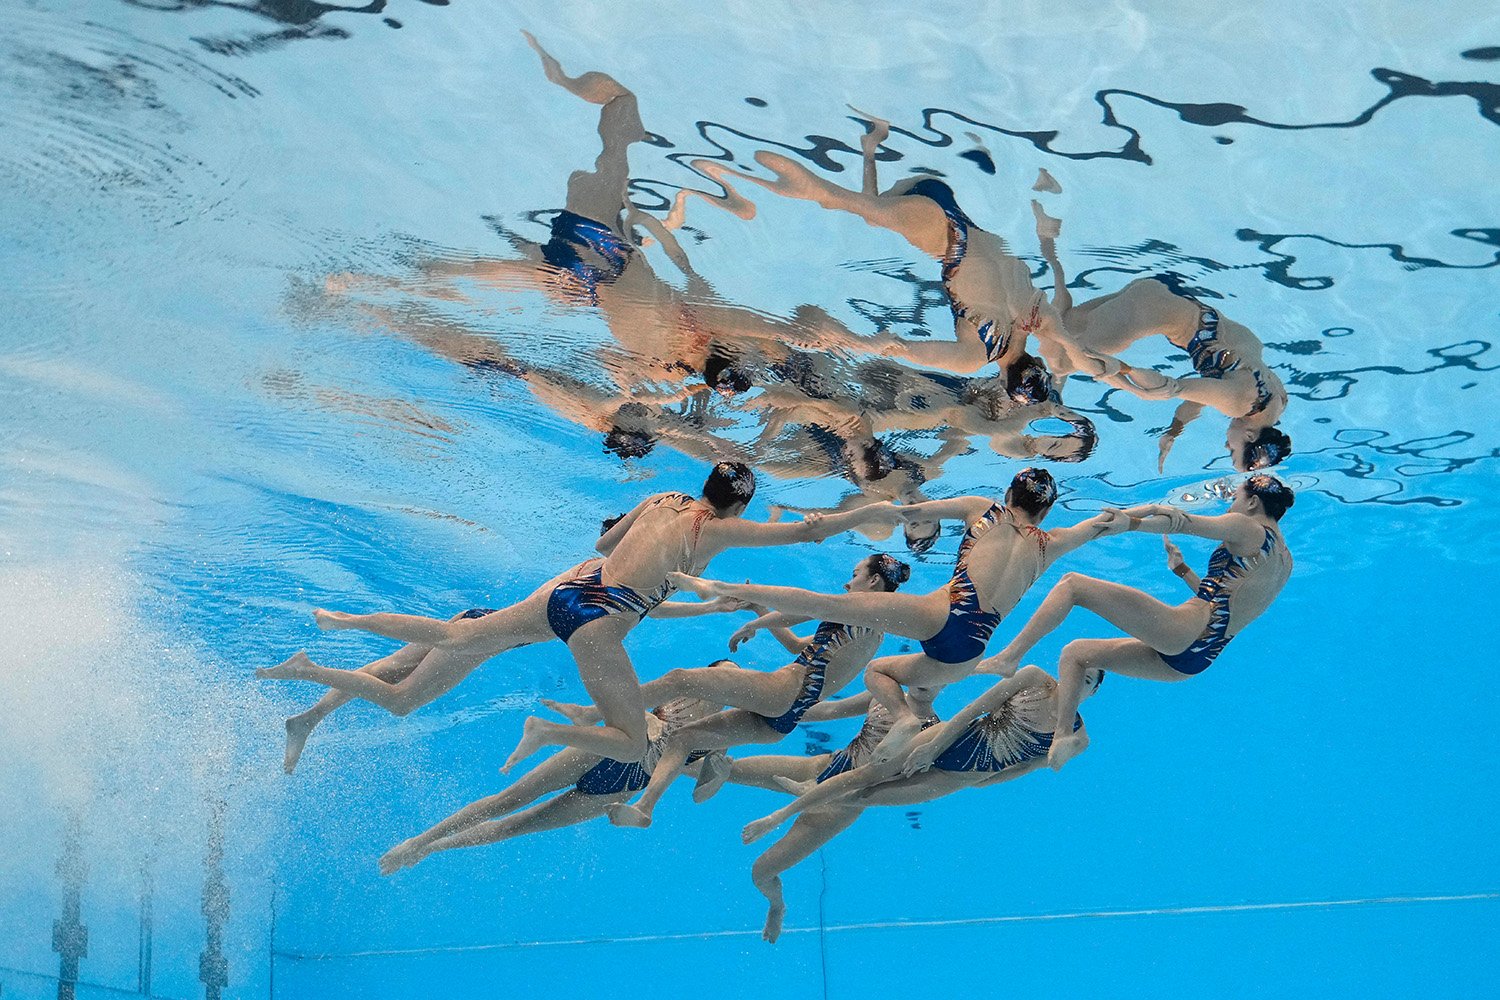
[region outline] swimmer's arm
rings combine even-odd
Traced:
[[[988,497],[970,495],[948,499],[931,500],[901,505],[890,505],[904,522],[927,522],[943,520],[962,520],[970,524],[985,513],[993,503]]]
[[[601,535],[596,543],[596,551],[606,557],[610,555],[639,517],[642,512],[662,494],[657,494],[643,500]]]
[[[757,618],[740,627],[730,638],[728,644],[731,652],[735,652],[741,644],[750,639],[760,630],[767,629],[790,653],[799,654],[805,646],[808,640],[791,632],[789,626],[803,623],[811,619],[805,616],[796,616],[773,611],[763,613]]]
[[[1046,549],[1047,564],[1097,538],[1130,530],[1131,523],[1123,512],[1107,509],[1100,514],[1074,525],[1048,532],[1048,543]]]
[[[1101,377],[1101,381],[1144,399],[1179,399],[1202,406],[1209,406],[1229,416],[1240,415],[1247,407],[1246,395],[1242,387],[1223,378],[1199,376],[1180,378],[1165,377],[1153,369],[1145,369],[1123,364],[1117,374]],[[1164,377],[1166,381],[1156,388],[1140,384],[1135,379],[1138,372],[1144,375],[1150,383]]]
[[[798,522],[754,522],[738,518],[717,520],[704,530],[706,536],[711,527],[714,543],[720,550],[735,547],[754,547],[771,546],[810,541],[820,541],[871,520],[879,513],[880,504],[872,504],[855,510],[832,514],[813,514]]]
[[[869,339],[872,353],[958,374],[974,374],[990,362],[985,348],[977,339],[935,340],[906,339],[889,334],[881,334]]]
[[[1161,436],[1159,443],[1159,452],[1158,473],[1163,471],[1167,456],[1178,438],[1185,429],[1187,425],[1199,416],[1204,408],[1202,404],[1185,401],[1179,404],[1174,414],[1171,423]]]
[[[1264,530],[1258,522],[1243,513],[1229,513],[1215,516],[1193,515],[1166,505],[1150,505],[1125,511],[1126,515],[1134,518],[1130,530],[1162,534],[1184,534],[1221,541],[1236,555],[1248,555],[1258,550],[1264,540]]]
[[[1167,536],[1163,536],[1164,545],[1166,550],[1169,570],[1183,580],[1187,587],[1196,594],[1201,582],[1200,578],[1187,564],[1180,549]]]
[[[868,691],[846,698],[820,701],[810,708],[803,716],[803,722],[817,723],[857,717],[867,714],[873,696]]]

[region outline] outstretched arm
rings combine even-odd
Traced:
[[[881,517],[895,519],[888,504],[872,504],[849,511],[833,514],[810,514],[800,522],[754,522],[737,518],[712,521],[713,542],[720,550],[735,547],[763,547],[809,541],[819,541]]]
[[[754,636],[759,630],[766,629],[791,653],[796,654],[801,652],[808,640],[798,636],[790,630],[789,626],[803,623],[811,619],[805,616],[788,615],[781,612],[768,612],[740,627],[729,639],[729,648],[731,652],[737,651],[740,645]]]
[[[1107,508],[1100,514],[1074,525],[1048,532],[1048,542],[1046,550],[1046,564],[1050,565],[1055,560],[1088,542],[1103,536],[1122,533],[1130,528],[1132,522],[1126,513],[1111,508]]]
[[[1265,529],[1250,516],[1233,512],[1215,516],[1208,516],[1191,514],[1168,505],[1146,505],[1121,512],[1131,519],[1130,530],[1162,534],[1185,534],[1222,541],[1236,555],[1247,556],[1258,550],[1263,542]]]
[[[1186,401],[1179,404],[1168,428],[1162,433],[1159,443],[1158,473],[1163,472],[1166,459],[1175,442],[1190,422],[1198,417],[1204,408],[1202,404]]]
[[[992,506],[993,501],[984,496],[970,495],[948,499],[931,500],[897,506],[891,505],[901,520],[908,523],[947,520],[962,520],[967,524],[982,516]]]

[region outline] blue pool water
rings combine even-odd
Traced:
[[[0,552],[0,804],[0,997],[82,996],[415,997],[605,990],[620,976],[666,996],[824,996],[987,989],[1094,997],[1489,996],[1498,977],[1497,752],[1487,722],[1500,697],[1488,631],[1494,570],[1500,221],[1487,176],[1500,155],[1500,14],[1481,2],[1266,5],[993,3],[932,10],[883,3],[610,5],[379,1],[355,10],[287,0],[5,0],[0,49]],[[313,687],[255,680],[253,671],[305,647],[320,662],[353,667],[391,649],[384,639],[316,631],[312,607],[433,613],[506,605],[590,551],[596,524],[656,490],[698,488],[709,447],[691,433],[628,461],[602,450],[600,429],[507,367],[516,362],[618,403],[642,348],[620,349],[602,312],[517,286],[421,285],[417,263],[514,259],[506,233],[540,243],[570,178],[599,155],[598,110],[546,82],[519,32],[527,28],[573,72],[603,70],[636,92],[649,139],[630,148],[630,198],[660,218],[679,187],[716,191],[688,162],[779,150],[842,184],[858,184],[859,107],[892,120],[882,180],[933,171],[1050,286],[1027,205],[1039,167],[1058,178],[1062,258],[1079,299],[1169,270],[1259,334],[1292,399],[1283,422],[1296,453],[1277,470],[1299,493],[1283,525],[1297,568],[1277,603],[1200,678],[1172,687],[1115,678],[1086,709],[1093,746],[1068,769],[915,807],[877,810],[787,875],[788,934],[769,947],[738,827],[784,800],[737,787],[698,807],[675,788],[647,832],[594,823],[492,847],[445,853],[391,879],[374,867],[385,849],[508,781],[496,773],[540,695],[583,699],[568,651],[555,643],[505,655],[406,719],[355,703],[320,728],[294,776],[281,774],[282,719],[312,703]],[[936,266],[894,234],[749,187],[754,220],[689,201],[682,245],[721,300],[772,318],[815,304],[859,334],[950,335]],[[1057,464],[1063,524],[1115,504],[1169,501],[1208,512],[1202,486],[1230,473],[1217,414],[1191,424],[1157,475],[1157,441],[1173,410],[1075,377],[1061,394],[1098,428],[1099,446],[1083,463]],[[819,546],[726,553],[713,575],[835,588],[858,557],[901,547],[845,533]],[[1043,579],[999,630],[1008,638],[1067,568],[1179,598],[1156,539],[1128,535],[1085,548]],[[796,449],[764,462],[750,515],[838,503],[853,487]],[[723,656],[725,619],[644,624],[627,643],[643,677]],[[930,495],[998,494],[1023,463],[975,436],[926,484]],[[762,387],[683,420],[725,448],[748,447],[761,431]],[[914,562],[913,591],[945,582],[957,539],[951,532]],[[1115,633],[1081,611],[1030,657],[1051,670],[1065,640]],[[801,726],[782,753],[843,745],[858,722]],[[940,447],[935,434],[894,431],[886,445],[925,460]],[[773,668],[786,656],[761,638],[743,661]],[[984,687],[971,679],[938,702],[950,714]],[[663,279],[682,282],[655,244],[644,251]]]

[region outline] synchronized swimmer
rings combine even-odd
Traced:
[[[520,362],[488,337],[425,313],[408,332],[443,356],[526,380],[539,398],[605,433],[606,450],[639,459],[670,425],[682,451],[714,463],[699,493],[657,492],[603,525],[594,553],[507,608],[474,608],[447,619],[408,614],[313,611],[321,629],[365,631],[405,645],[355,670],[318,666],[302,651],[257,676],[327,687],[317,704],[286,721],[285,771],[293,771],[313,730],[333,711],[358,698],[403,716],[445,694],[493,656],[557,638],[569,647],[588,703],[541,702],[568,721],[529,717],[503,772],[548,746],[560,748],[500,792],[474,802],[384,853],[378,867],[388,876],[446,850],[496,843],[607,816],[616,826],[649,827],[660,799],[683,773],[693,774],[700,803],[731,783],[793,794],[793,801],[742,829],[746,845],[793,819],[792,827],[753,862],[750,878],[769,903],[763,938],[777,941],[786,911],[780,876],[878,805],[909,805],[1063,766],[1090,744],[1079,708],[1109,674],[1172,682],[1201,673],[1281,594],[1294,565],[1279,523],[1296,498],[1288,484],[1262,470],[1290,456],[1290,439],[1277,426],[1288,400],[1253,333],[1163,280],[1138,280],[1116,292],[1074,305],[1055,247],[1061,225],[1033,201],[1043,255],[1056,279],[1050,302],[1001,238],[975,226],[946,182],[924,174],[879,191],[874,160],[891,127],[873,116],[862,142],[863,187],[848,191],[778,153],[754,154],[772,180],[699,159],[692,166],[726,185],[716,202],[748,219],[756,209],[727,185],[730,177],[857,216],[937,259],[956,331],[953,341],[853,335],[813,305],[788,322],[718,300],[673,236],[691,190],[683,189],[665,223],[629,203],[628,148],[646,138],[632,92],[601,72],[572,77],[528,34],[548,79],[600,108],[601,153],[593,171],[574,174],[546,245],[511,239],[523,260],[427,262],[425,278],[523,284],[601,311],[635,368],[614,368],[618,393]],[[1161,461],[1184,425],[1207,406],[1229,416],[1231,462],[1245,477],[1225,514],[1206,517],[1163,504],[1103,510],[1067,527],[1044,529],[1059,488],[1046,468],[1016,472],[1003,494],[930,499],[921,490],[980,433],[998,454],[1080,462],[1095,450],[1094,424],[1062,404],[1054,377],[1077,373],[1148,399],[1179,399],[1176,419],[1161,440]],[[860,556],[841,592],[703,578],[712,558],[730,549],[818,542],[852,528],[883,541],[900,525],[911,552],[933,549],[945,520],[963,524],[947,584],[920,594],[901,591],[913,568],[887,552]],[[1132,531],[1163,534],[1169,567],[1193,593],[1175,607],[1123,584],[1065,572],[1028,621],[997,654],[986,656],[993,633],[1054,562],[1091,541]],[[624,641],[645,618],[682,618],[748,610],[758,616],[727,636],[730,654],[764,631],[793,658],[766,670],[724,658],[641,682]],[[774,476],[842,476],[859,490],[831,511],[805,510],[802,521],[745,519],[757,489],[752,465],[725,456],[743,456]],[[667,401],[702,406],[752,390],[752,374],[769,376],[739,407],[764,412],[760,441],[735,443],[708,435],[700,415],[667,417]],[[728,749],[780,742],[802,724],[865,716],[857,737],[833,754],[728,756]],[[1077,607],[1088,609],[1127,635],[1067,642],[1054,675],[1021,661]],[[1188,354],[1196,375],[1178,379],[1118,361],[1118,352],[1157,333]],[[687,279],[686,294],[652,274],[632,231],[650,232]],[[941,692],[979,673],[1002,678],[944,722],[935,709]],[[1219,541],[1200,578],[1169,537],[1187,535]],[[876,434],[936,433],[939,451],[898,450]],[[1030,435],[1030,423],[1062,418],[1071,435]],[[915,641],[919,651],[879,656],[888,636]],[[802,453],[785,460],[788,424]],[[999,369],[985,379],[961,379],[993,362]],[[864,691],[834,698],[862,677]],[[840,383],[868,389],[856,400]],[[843,357],[803,349],[837,347]],[[699,600],[667,600],[681,589]]]

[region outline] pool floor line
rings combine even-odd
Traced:
[[[1500,900],[1500,891],[1462,894],[1415,896],[1389,896],[1343,899],[1064,912],[930,920],[867,922],[784,928],[783,935],[879,930],[899,930],[1028,923],[1068,920],[1239,913],[1367,906]],[[362,958],[411,956],[590,945],[655,943],[737,937],[759,937],[760,930],[745,929],[585,938],[521,941],[399,949],[378,949],[337,953],[306,953],[274,950],[273,957],[298,961],[332,961]]]

